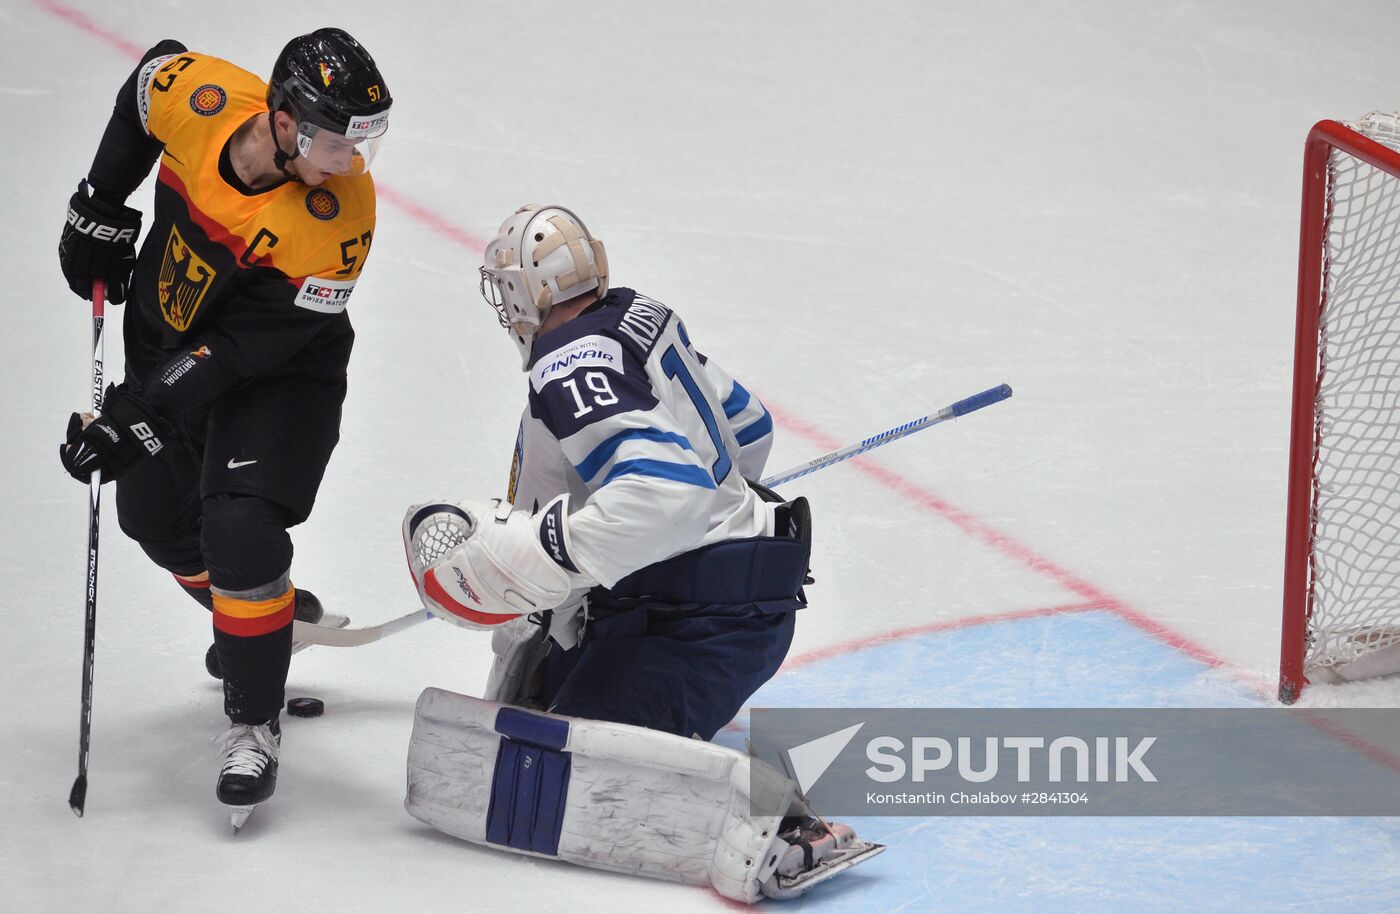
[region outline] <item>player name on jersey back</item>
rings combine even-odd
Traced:
[[[618,330],[632,340],[640,348],[643,361],[646,359],[670,317],[671,311],[666,306],[637,294],[619,320]]]

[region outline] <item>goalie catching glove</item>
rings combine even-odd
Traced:
[[[569,556],[566,527],[568,495],[556,498],[535,516],[516,511],[502,499],[416,505],[407,510],[402,529],[409,568],[424,606],[433,614],[466,628],[491,628],[528,613],[553,609],[566,602],[572,594],[593,587],[597,582],[576,568]]]

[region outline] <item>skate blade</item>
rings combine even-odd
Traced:
[[[775,875],[763,885],[762,892],[767,897],[779,900],[795,898],[805,893],[815,886],[830,879],[844,871],[881,853],[886,849],[886,845],[857,841],[824,860],[814,869],[788,877]]]
[[[235,834],[238,834],[246,823],[256,807],[252,805],[246,806],[231,806],[227,808],[230,814],[230,823]]]
[[[334,614],[327,612],[323,617],[323,621],[315,624],[325,628],[340,629],[347,627],[351,621],[348,616],[334,616]],[[294,640],[292,644],[292,653],[296,653],[314,645],[309,642],[300,642]],[[334,618],[333,624],[329,624],[325,621],[329,616]]]

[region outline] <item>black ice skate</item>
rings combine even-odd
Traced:
[[[268,799],[275,791],[280,745],[280,723],[275,718],[267,723],[258,725],[235,724],[225,733],[221,750],[222,764],[216,790],[219,801],[230,807],[231,823],[236,834],[241,829],[256,805]]]
[[[860,841],[849,826],[806,816],[785,818],[781,826],[777,848],[782,855],[775,871],[761,888],[765,896],[777,899],[790,899],[801,895],[814,886],[861,862],[877,855],[885,849],[884,845]]]
[[[331,628],[344,628],[351,622],[348,616],[326,611],[318,598],[308,590],[297,589],[294,620]],[[215,645],[211,644],[206,652],[205,662],[208,673],[214,678],[221,680],[223,677]],[[292,650],[293,654],[311,645],[310,644],[293,640]]]

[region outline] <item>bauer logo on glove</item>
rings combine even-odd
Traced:
[[[91,299],[93,280],[102,280],[106,285],[106,297],[109,302],[120,305],[125,300],[136,259],[135,241],[140,232],[141,214],[114,199],[104,199],[96,194],[85,179],[70,200],[59,244],[60,266],[71,290],[84,299]]]
[[[163,437],[165,425],[139,396],[130,392],[125,385],[109,386],[103,399],[102,414],[94,418],[76,413],[71,414],[63,444],[59,446],[60,459],[65,469],[76,479],[87,483],[94,471],[101,471],[103,483],[115,479],[142,456],[155,456],[164,449]]]
[[[564,603],[574,591],[593,587],[597,581],[558,562],[547,553],[540,539],[540,518],[553,518],[552,532],[562,543],[566,541],[567,496],[553,502],[537,517],[513,510],[510,504],[498,498],[490,502],[432,503],[412,506],[405,515],[402,531],[410,571],[423,604],[433,614],[468,628],[492,628],[528,613],[552,609]]]

